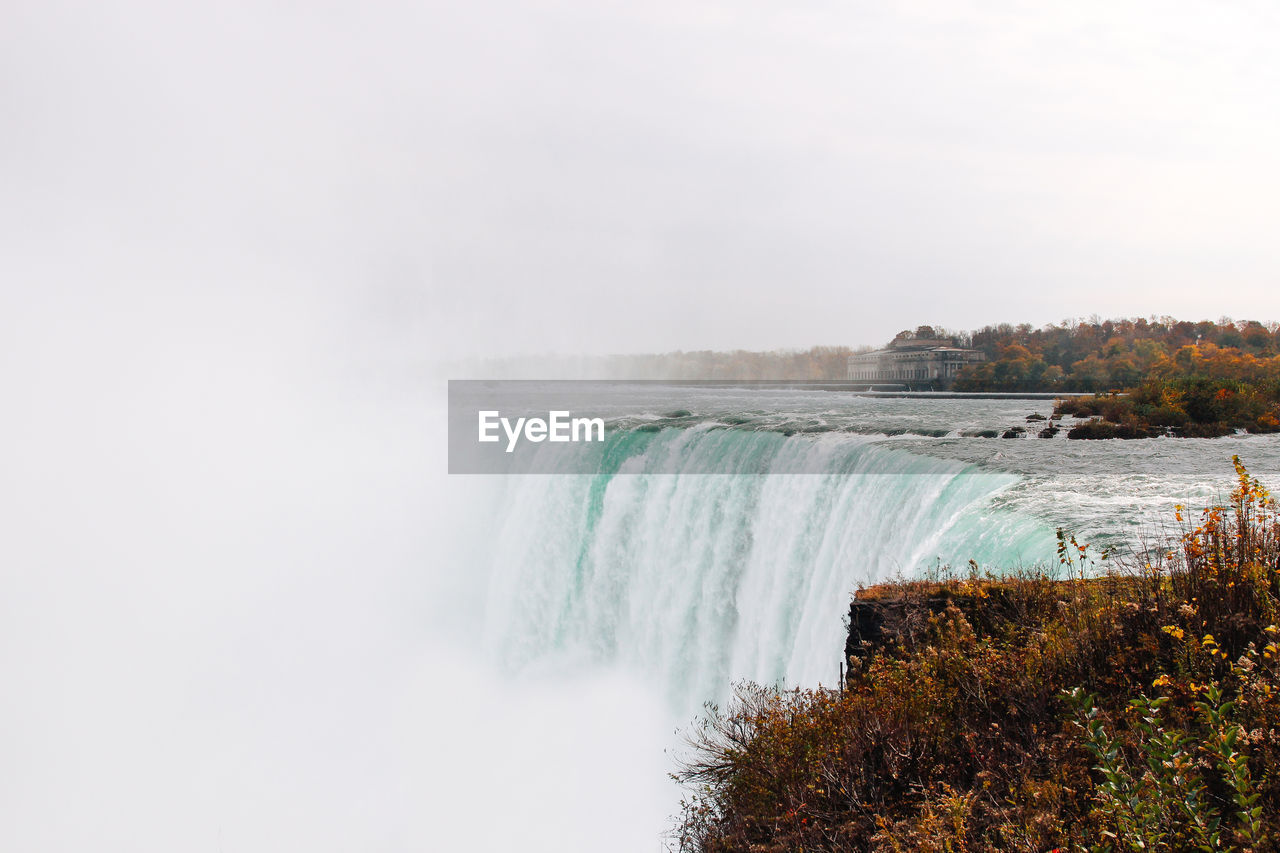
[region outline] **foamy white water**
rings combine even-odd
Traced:
[[[677,451],[693,471],[703,466],[700,454],[737,455],[746,470],[758,471],[763,457],[770,473],[733,475],[619,473],[614,475],[541,475],[509,478],[499,510],[485,618],[485,647],[502,665],[516,671],[542,666],[618,663],[649,678],[680,711],[724,697],[732,681],[744,678],[774,684],[834,683],[843,646],[843,616],[855,586],[920,571],[931,561],[1029,564],[1052,557],[1053,531],[1033,518],[992,507],[993,499],[1020,481],[1015,474],[904,452],[857,435],[785,436],[770,432],[693,429],[667,431],[624,462],[623,471],[670,470],[670,454]]]

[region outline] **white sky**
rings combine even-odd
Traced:
[[[314,314],[337,341],[355,317],[416,351],[453,356],[537,351],[594,352],[875,343],[923,322],[966,328],[997,321],[1042,323],[1091,314],[1280,319],[1280,241],[1274,237],[1280,188],[1280,20],[1272,3],[579,3],[66,3],[10,2],[0,14],[0,187],[0,274],[23,311],[36,296],[69,312],[90,301],[135,306],[161,326],[209,316],[212,326],[259,313],[268,336],[285,314]]]

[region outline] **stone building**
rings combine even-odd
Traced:
[[[961,369],[967,365],[984,361],[986,356],[981,351],[957,347],[945,339],[911,338],[894,339],[885,349],[863,353],[856,353],[848,357],[847,376],[848,381],[893,384],[938,389],[950,387]]]

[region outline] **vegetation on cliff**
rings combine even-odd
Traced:
[[[887,585],[860,591],[851,611],[847,682],[840,688],[788,691],[742,684],[727,709],[712,708],[691,735],[691,753],[678,777],[689,790],[675,836],[680,851],[1149,851],[1280,850],[1280,509],[1237,460],[1238,484],[1227,505],[1206,509],[1193,519],[1179,511],[1180,536],[1123,567],[1060,534],[1061,579],[1033,573],[1001,578],[979,576]]]

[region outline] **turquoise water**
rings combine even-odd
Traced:
[[[654,681],[675,710],[722,698],[736,679],[791,685],[831,683],[837,678],[848,600],[858,586],[972,561],[995,570],[1055,563],[1055,529],[1063,526],[1085,539],[1114,546],[1153,526],[1174,502],[1205,502],[1229,486],[1231,453],[1251,457],[1263,478],[1280,460],[1277,441],[1254,437],[1210,441],[1070,442],[1063,439],[980,439],[959,437],[959,430],[1006,426],[1029,413],[1027,401],[852,400],[844,413],[829,394],[764,395],[748,401],[696,390],[676,402],[691,413],[672,426],[650,409],[677,405],[667,398],[618,401],[607,442],[557,460],[561,474],[505,477],[489,549],[489,581],[483,632],[486,651],[510,672],[616,665]],[[802,433],[777,428],[778,424],[821,420],[832,429]],[[934,439],[898,432],[905,422],[943,435]],[[710,463],[731,475],[701,475]],[[874,430],[877,412],[890,435]]]

